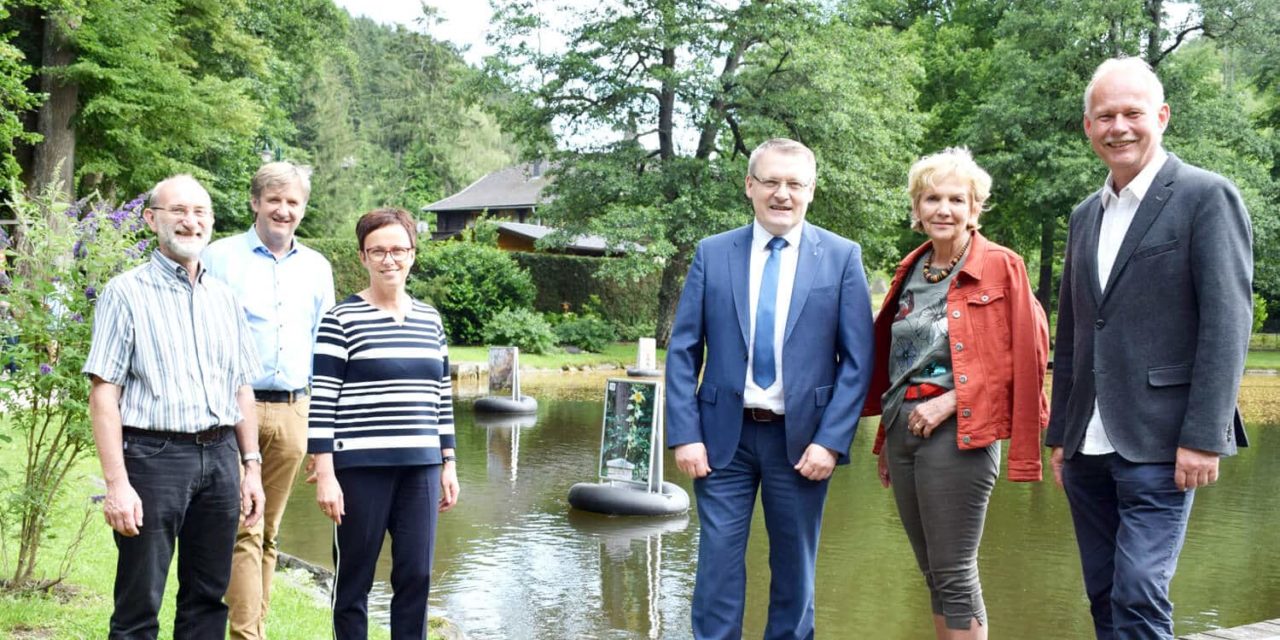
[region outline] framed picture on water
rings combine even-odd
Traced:
[[[489,372],[488,380],[490,396],[499,397],[509,397],[514,400],[520,400],[519,371],[519,351],[518,347],[505,346],[489,347],[489,354],[488,358]]]
[[[599,476],[602,480],[642,485],[652,490],[661,486],[661,466],[654,461],[661,461],[661,383],[657,381],[646,381],[630,379],[608,379],[606,385],[602,430],[602,440],[599,464]]]

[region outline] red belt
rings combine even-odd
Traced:
[[[935,397],[947,393],[950,389],[929,383],[923,383],[915,385],[910,385],[906,387],[905,396],[905,400],[915,400]]]

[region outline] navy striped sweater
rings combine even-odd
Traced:
[[[455,441],[447,345],[439,314],[430,306],[415,300],[403,324],[354,294],[326,313],[320,324],[313,359],[313,393],[309,416],[308,453],[334,453],[334,468],[440,464],[442,448],[454,448]]]

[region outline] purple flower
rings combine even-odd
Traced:
[[[142,256],[149,246],[150,239],[143,239],[138,242],[132,247],[127,248],[125,251],[126,255],[131,259],[135,259]]]
[[[84,294],[87,300],[91,301],[95,300],[97,296],[97,292],[94,286],[87,286],[84,290]]]
[[[120,229],[123,222],[132,213],[129,209],[121,208],[113,211],[108,214],[108,218],[115,229]]]
[[[84,259],[88,254],[88,250],[83,240],[77,240],[73,246],[72,252],[75,259]]]
[[[78,312],[72,314],[71,320],[77,323],[83,323],[84,319],[82,314]]]
[[[41,375],[48,375],[52,373],[53,369],[51,365],[47,363],[41,363],[39,368]]]

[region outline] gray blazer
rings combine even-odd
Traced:
[[[1046,445],[1063,446],[1066,458],[1072,457],[1081,446],[1096,396],[1110,442],[1124,459],[1141,463],[1174,462],[1178,446],[1230,455],[1247,443],[1236,402],[1252,325],[1252,236],[1249,218],[1239,193],[1226,178],[1187,164],[1170,154],[1142,201],[1121,246],[1104,294],[1098,284],[1097,251],[1102,210],[1101,190],[1088,198],[1072,212],[1059,298],[1051,410]]]

